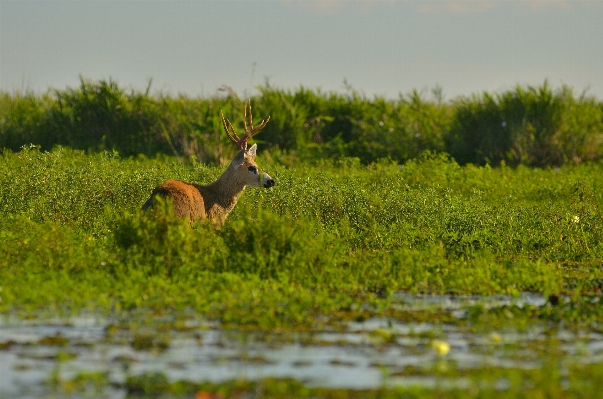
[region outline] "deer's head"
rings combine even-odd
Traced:
[[[224,128],[229,138],[239,149],[239,151],[231,163],[229,167],[238,172],[237,174],[239,182],[247,186],[262,188],[260,187],[268,188],[273,187],[275,183],[274,179],[264,172],[261,172],[259,167],[255,161],[257,146],[255,143],[249,149],[247,146],[249,139],[263,128],[269,122],[270,117],[262,121],[257,127],[253,127],[251,104],[250,100],[245,106],[244,115],[244,135],[241,139],[237,134],[232,123],[221,114]],[[249,126],[247,122],[248,107],[249,109]]]

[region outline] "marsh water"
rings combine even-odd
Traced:
[[[408,368],[429,370],[452,365],[460,369],[470,369],[487,365],[510,368],[540,368],[542,354],[550,346],[560,354],[561,362],[601,362],[603,358],[603,334],[591,331],[571,331],[560,328],[552,332],[542,324],[488,331],[476,331],[461,325],[433,321],[405,322],[384,318],[374,318],[346,323],[344,328],[315,332],[254,332],[222,329],[219,324],[205,321],[192,312],[175,315],[134,314],[115,316],[83,314],[66,318],[50,318],[46,314],[29,320],[7,315],[0,319],[0,398],[53,398],[53,386],[58,381],[69,381],[84,373],[102,373],[108,382],[99,391],[101,397],[118,398],[127,396],[126,380],[128,376],[159,372],[172,381],[222,381],[234,379],[258,379],[266,377],[290,377],[312,386],[347,388],[373,388],[392,385],[414,385],[432,386],[443,382],[431,373],[407,373]],[[471,306],[480,303],[486,310],[503,306],[545,306],[547,300],[539,295],[523,294],[518,297],[458,297],[397,294],[392,305],[414,310],[442,308],[461,320]],[[435,340],[447,343],[449,350],[438,350],[433,344]],[[457,386],[465,383],[461,377],[447,382]]]

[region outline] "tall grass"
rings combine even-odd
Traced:
[[[487,94],[445,102],[436,90],[431,100],[417,91],[393,100],[364,98],[351,89],[346,95],[309,90],[283,91],[266,84],[252,103],[256,117],[272,116],[261,138],[260,164],[278,181],[273,190],[248,190],[221,231],[200,222],[191,229],[186,221],[174,219],[167,206],[156,218],[139,211],[154,186],[170,178],[208,184],[223,171],[218,165],[232,158],[235,149],[221,130],[220,109],[232,121],[240,120],[243,103],[231,90],[210,99],[173,98],[123,90],[112,81],[90,82],[82,80],[80,87],[37,96],[30,93],[0,94],[0,145],[6,147],[0,156],[0,270],[0,309],[54,305],[120,307],[158,306],[193,307],[220,321],[272,325],[306,322],[316,315],[355,310],[394,291],[495,294],[531,291],[547,294],[590,295],[602,289],[600,260],[603,256],[602,165],[590,161],[601,158],[601,103],[585,96],[575,97],[567,87],[554,91],[545,83],[541,88],[520,88],[498,95]]]
[[[600,289],[600,260],[603,256],[602,165],[594,164],[545,170],[526,168],[460,166],[447,156],[427,155],[401,166],[389,160],[363,166],[357,158],[322,161],[318,167],[302,162],[292,168],[261,160],[278,182],[272,190],[247,190],[224,227],[217,231],[211,226],[200,222],[191,229],[186,221],[174,219],[168,209],[154,217],[138,210],[154,186],[169,177],[204,183],[215,179],[222,169],[196,164],[191,168],[171,159],[124,159],[110,152],[89,155],[62,147],[46,153],[33,148],[14,153],[5,151],[0,158],[0,207],[5,215],[0,222],[0,307],[68,303],[79,306],[106,301],[114,306],[135,307],[150,303],[159,306],[193,306],[221,319],[225,311],[231,320],[245,319],[265,323],[279,322],[257,309],[276,309],[284,303],[293,307],[281,315],[288,320],[345,308],[358,299],[403,290],[421,292],[499,294],[526,291],[588,295]],[[230,285],[238,287],[232,298]],[[260,307],[249,314],[252,303]]]
[[[364,165],[386,157],[401,163],[417,157],[425,151],[450,153],[458,163],[524,165],[541,167],[597,160],[603,155],[603,104],[594,98],[574,95],[571,88],[564,86],[554,91],[546,81],[539,87],[520,87],[498,94],[487,93],[443,101],[440,89],[431,96],[415,91],[392,100],[377,97],[369,99],[350,88],[346,94],[326,93],[301,87],[294,91],[278,89],[267,83],[259,89],[260,95],[252,100],[256,117],[271,115],[271,121],[258,138],[278,159],[297,159],[314,161],[329,157],[357,157]],[[17,152],[24,145],[35,144],[47,151],[59,144],[88,151],[116,151],[122,156],[168,154],[187,161],[191,158],[204,163],[221,164],[231,158],[235,150],[221,130],[220,109],[231,120],[240,124],[243,102],[227,87],[223,95],[206,98],[171,97],[150,94],[150,86],[145,92],[127,91],[112,81],[93,82],[82,79],[79,88],[52,90],[38,97],[30,93],[0,94],[0,146]]]
[[[600,159],[603,148],[603,104],[584,95],[576,97],[571,88],[565,86],[554,92],[546,81],[543,86],[523,88],[518,86],[515,90],[493,95],[488,93],[458,100],[456,107],[456,116],[447,138],[447,148],[452,156],[461,163],[490,164],[499,165],[502,161],[512,165],[523,164],[533,166],[556,166],[566,163],[579,163],[585,161]]]

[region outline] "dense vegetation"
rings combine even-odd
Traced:
[[[240,314],[256,323],[286,324],[308,319],[308,313],[348,309],[356,299],[383,298],[396,291],[496,294],[529,290],[547,294],[594,294],[601,288],[602,228],[601,165],[584,161],[598,158],[601,148],[593,144],[602,137],[601,104],[592,98],[575,98],[567,87],[554,93],[547,84],[494,96],[486,94],[444,103],[436,90],[434,102],[427,102],[416,92],[397,101],[365,100],[352,91],[349,95],[323,94],[301,88],[294,94],[265,86],[254,102],[255,114],[273,117],[260,138],[266,141],[260,154],[262,164],[278,181],[275,190],[249,190],[221,231],[200,223],[192,231],[186,222],[173,219],[168,206],[162,218],[139,213],[139,208],[155,185],[171,177],[203,183],[215,179],[222,170],[199,160],[228,161],[234,147],[221,131],[220,109],[238,116],[243,103],[232,93],[211,99],[153,97],[146,93],[126,93],[113,82],[81,82],[80,88],[40,95],[1,95],[0,143],[7,148],[0,159],[0,207],[5,213],[0,231],[2,307],[71,302],[131,307],[174,300],[174,306],[192,306],[228,319],[224,306],[243,306]],[[296,310],[275,318],[247,312],[250,302],[267,301],[263,310],[283,295]],[[500,163],[500,167],[459,166],[454,158],[428,150],[449,150],[463,161]],[[222,286],[241,286],[239,298],[226,300],[219,293]],[[568,160],[575,165],[554,169],[530,169],[527,165],[563,164]],[[23,279],[44,290],[22,290]],[[188,294],[166,297],[164,289]],[[82,295],[66,295],[66,285]],[[506,162],[519,165],[512,170]]]
[[[539,87],[520,87],[498,94],[485,93],[444,101],[441,89],[435,88],[430,99],[416,90],[393,101],[382,98],[367,99],[349,87],[347,94],[328,93],[301,88],[293,92],[278,89],[267,84],[259,88],[260,95],[252,100],[256,117],[270,115],[271,121],[262,133],[263,148],[277,148],[310,161],[327,157],[358,157],[364,165],[386,157],[401,163],[417,157],[424,151],[447,152],[461,165],[466,163],[497,165],[504,161],[509,165],[550,166],[601,159],[603,152],[603,103],[586,95],[576,96],[571,88],[565,86],[554,91],[546,81]],[[192,155],[201,162],[218,164],[230,158],[233,150],[221,130],[220,109],[233,121],[239,120],[244,104],[226,87],[223,95],[209,98],[173,97],[149,94],[150,88],[144,93],[125,90],[112,81],[89,82],[82,79],[80,87],[50,91],[42,96],[31,93],[0,93],[0,146],[17,152],[23,145],[36,144],[46,151],[59,144],[89,151],[114,150],[124,157],[141,154],[152,156],[158,153],[174,155],[187,159]]]
[[[207,182],[215,178],[222,169],[196,164],[190,168],[172,160],[122,159],[114,153],[89,155],[62,147],[46,153],[34,148],[15,153],[5,151],[0,161],[0,208],[4,211],[0,232],[0,272],[2,307],[53,304],[131,307],[153,305],[192,306],[228,322],[243,316],[251,323],[292,324],[311,321],[310,314],[350,308],[357,299],[386,298],[393,291],[496,294],[529,290],[546,294],[591,295],[601,289],[600,267],[603,254],[602,165],[588,164],[558,169],[461,167],[445,156],[428,155],[400,166],[389,161],[362,166],[358,160],[323,161],[318,168],[302,163],[291,168],[268,162],[268,153],[263,163],[279,183],[273,190],[248,190],[222,230],[200,223],[191,231],[187,222],[173,219],[168,208],[162,218],[138,212],[153,186],[168,178]],[[224,286],[239,287],[237,298],[223,291]],[[236,306],[236,317],[222,308]],[[277,315],[264,312],[272,308]],[[265,301],[262,307],[250,306]]]
[[[601,362],[558,365],[566,353],[550,351],[556,329],[602,331],[603,185],[603,135],[602,104],[593,98],[575,97],[569,88],[520,88],[498,95],[485,94],[444,102],[437,91],[429,102],[416,91],[395,101],[363,98],[353,91],[345,95],[300,89],[293,93],[264,86],[253,102],[255,117],[271,114],[271,121],[260,136],[259,164],[278,181],[273,190],[247,190],[225,225],[218,230],[206,223],[174,219],[168,203],[153,214],[139,211],[154,186],[169,178],[207,184],[219,175],[235,150],[222,131],[219,110],[235,121],[244,105],[233,93],[209,99],[172,98],[125,91],[112,82],[82,82],[79,88],[44,95],[0,93],[0,206],[0,314],[73,313],[83,311],[136,314],[139,309],[161,315],[189,311],[226,329],[284,332],[344,329],[347,322],[379,317],[404,322],[448,323],[483,333],[543,324],[552,338],[539,347],[543,368],[495,367],[466,370],[437,363],[432,370],[409,370],[410,374],[469,378],[470,390],[446,387],[367,391],[313,389],[291,380],[211,383],[169,382],[163,374],[134,375],[125,386],[132,395],[160,392],[182,394],[221,392],[228,397],[261,390],[267,397],[516,397],[523,391],[550,398],[591,397],[601,382]],[[515,296],[528,290],[548,298],[546,305],[504,306],[488,310],[481,302],[466,308],[466,316],[457,317],[444,308],[410,310],[395,300],[400,292]],[[104,373],[77,376],[70,384],[109,384]],[[382,344],[391,344],[392,332],[380,331]],[[498,389],[501,377],[508,382],[508,389]],[[132,316],[132,324],[145,323]]]

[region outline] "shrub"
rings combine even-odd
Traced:
[[[460,164],[471,163],[482,165],[487,163],[497,165],[504,161],[511,165],[523,164],[536,167],[556,166],[569,162],[576,163],[600,159],[603,154],[603,122],[601,105],[593,99],[582,96],[576,99],[571,88],[565,86],[554,92],[546,82],[540,87],[529,86],[527,89],[517,86],[515,90],[495,95],[487,94],[460,99],[457,103],[456,117],[447,139],[447,150]]]

